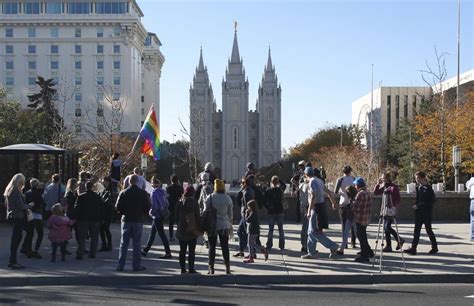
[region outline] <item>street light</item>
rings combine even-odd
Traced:
[[[147,168],[147,155],[145,154],[141,154],[141,167],[143,174],[144,178],[145,176],[145,175]]]
[[[343,144],[343,125],[339,126],[341,127],[337,127],[337,129],[340,129],[340,145],[342,148]]]
[[[453,151],[453,166],[455,170],[455,186],[454,190],[457,191],[458,191],[459,179],[459,169],[461,165],[461,148],[457,146],[453,146],[452,153]]]

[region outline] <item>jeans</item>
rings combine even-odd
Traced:
[[[352,209],[349,207],[340,207],[339,213],[342,227],[342,238],[341,249],[343,249],[347,247],[348,239],[349,238],[349,234],[351,234],[351,240],[354,245],[355,243],[356,236],[355,234],[356,230],[354,221],[353,220],[353,216]]]
[[[112,248],[112,237],[110,229],[111,221],[104,221],[104,222],[100,224],[100,235],[102,246],[102,248]]]
[[[61,255],[66,255],[66,249],[67,241],[62,241],[64,242],[52,242],[52,255],[54,256],[56,255],[58,246],[60,247]]]
[[[98,241],[99,231],[99,222],[94,222],[80,221],[77,228],[79,236],[79,242],[76,255],[81,258],[84,254],[84,252],[87,234],[89,233],[91,241],[90,244],[90,256],[95,256],[97,252]]]
[[[22,231],[24,230],[26,221],[25,219],[13,218],[12,220],[13,226],[11,239],[10,250],[10,254],[9,263],[12,264],[16,264],[17,262],[17,251],[22,239]]]
[[[132,265],[134,270],[140,268],[141,258],[141,240],[143,225],[143,223],[133,222],[121,222],[121,238],[119,252],[118,268],[123,269],[125,265],[130,238],[132,239],[133,249],[133,258]]]
[[[181,240],[179,241],[180,245],[179,259],[180,267],[183,272],[186,270],[186,252],[189,247],[188,261],[189,269],[189,271],[194,271],[195,255],[195,251],[197,240],[198,239],[192,239],[194,240],[185,241]]]
[[[301,229],[300,237],[302,248],[307,248],[308,232],[309,221],[307,217],[306,216],[306,211],[305,213],[301,213],[302,226]]]
[[[147,244],[143,250],[146,252],[148,252],[153,244],[157,231],[162,241],[165,251],[166,254],[171,254],[171,252],[168,239],[167,238],[164,229],[163,223],[161,219],[159,218],[154,218],[153,223],[152,221],[152,226]]]
[[[338,246],[323,233],[320,230],[318,226],[318,217],[317,213],[313,210],[310,217],[309,221],[308,232],[308,239],[307,244],[308,254],[313,255],[311,256],[316,256],[316,246],[318,241],[325,247],[333,251],[337,250]]]
[[[259,235],[255,234],[251,234],[249,233],[247,238],[248,244],[249,255],[251,258],[255,258],[256,252],[256,247],[258,247],[262,253],[265,253],[265,251],[263,247],[260,242]]]
[[[471,199],[470,212],[470,221],[471,227],[470,225],[471,232],[470,237],[471,241],[474,241],[474,199]]]
[[[372,256],[373,252],[368,243],[366,228],[367,230],[367,225],[363,225],[359,223],[356,223],[357,233],[357,238],[359,239],[360,245],[361,250],[360,257],[365,258],[369,258]]]
[[[432,217],[431,215],[432,211],[428,209],[416,209],[415,212],[415,218],[414,237],[412,243],[412,248],[416,249],[419,242],[421,228],[424,223],[425,229],[428,235],[431,242],[432,248],[437,248],[437,243],[436,238],[432,229]]]
[[[34,252],[38,252],[40,248],[42,241],[44,233],[43,228],[43,221],[40,219],[35,219],[31,221],[26,223],[26,236],[23,242],[22,249],[26,251],[26,253]],[[34,251],[32,246],[34,233],[36,230],[37,234],[37,239],[36,241]]]
[[[238,226],[237,233],[239,240],[239,252],[244,252],[244,251],[247,246],[247,240],[248,238],[246,228],[246,222],[244,218],[242,217],[240,221]]]
[[[268,222],[269,226],[268,236],[266,245],[267,249],[271,249],[273,246],[273,235],[275,222],[277,223],[279,234],[279,248],[284,250],[285,246],[285,239],[283,226],[284,214],[282,213],[283,214],[271,215],[268,216],[269,220]]]
[[[229,253],[229,246],[228,242],[229,238],[227,230],[219,230],[216,235],[208,237],[209,245],[209,264],[210,266],[214,266],[216,253],[217,237],[219,237],[220,244],[222,251],[223,258],[225,263],[229,263],[230,262]]]
[[[394,218],[390,216],[386,216],[384,219],[384,230],[385,234],[386,242],[387,247],[391,248],[391,236],[393,236],[397,242],[398,243],[401,239],[398,235],[396,231],[391,227],[392,223],[394,220]]]

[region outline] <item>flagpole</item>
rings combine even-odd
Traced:
[[[124,163],[124,164],[127,163],[130,158],[131,158],[140,138],[140,132],[139,132],[132,148],[130,152],[127,156],[127,158]],[[147,117],[153,112],[154,108],[154,106],[155,105],[151,104],[149,111],[147,115]],[[144,125],[145,125],[145,120],[143,124],[143,125],[140,130],[142,130]]]

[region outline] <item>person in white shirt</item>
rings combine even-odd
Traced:
[[[123,189],[125,189],[129,187],[130,185],[130,179],[132,176],[133,175],[137,175],[138,177],[138,181],[136,185],[140,188],[144,190],[146,190],[146,181],[144,177],[141,175],[143,174],[140,168],[139,167],[135,167],[133,170],[133,174],[128,175],[124,180],[123,185]]]
[[[347,188],[352,185],[355,178],[351,175],[352,169],[350,166],[344,166],[343,171],[344,175],[337,180],[334,192],[335,194],[340,196],[339,203],[339,212],[342,228],[342,239],[341,248],[339,253],[343,254],[344,249],[347,248],[349,233],[351,233],[351,239],[352,247],[355,248],[356,238],[355,232],[357,232],[352,228],[356,225],[352,221],[353,217],[352,213],[351,202],[346,192]]]
[[[471,227],[470,225],[471,232],[470,237],[471,241],[474,241],[474,176],[472,176],[469,181],[466,182],[466,187],[468,191],[469,189],[470,195],[470,221]]]

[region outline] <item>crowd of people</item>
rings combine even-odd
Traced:
[[[141,257],[147,257],[158,232],[165,252],[160,258],[166,260],[173,259],[170,244],[177,238],[179,245],[179,266],[182,273],[197,273],[195,266],[195,252],[198,239],[201,235],[209,251],[208,274],[214,274],[217,239],[220,243],[226,273],[231,274],[229,242],[234,235],[233,220],[233,199],[226,193],[225,182],[215,175],[212,163],[208,163],[198,177],[198,185],[196,189],[190,184],[184,189],[176,175],[172,175],[165,190],[159,178],[151,177],[151,183],[153,190],[150,195],[146,190],[147,183],[138,167],[121,181],[120,168],[122,163],[115,154],[111,159],[111,174],[100,180],[88,172],[81,172],[78,179],[70,178],[64,187],[58,174],[53,175],[49,184],[45,187],[37,178],[31,178],[25,193],[26,178],[20,173],[14,175],[4,192],[7,215],[13,226],[11,239],[9,265],[10,269],[21,269],[25,267],[17,262],[17,251],[22,242],[20,252],[31,258],[42,259],[41,250],[45,224],[51,244],[50,261],[55,262],[58,247],[63,262],[70,253],[68,246],[74,232],[77,245],[75,256],[76,260],[82,260],[86,255],[91,259],[96,258],[98,252],[113,252],[111,225],[117,216],[121,216],[121,232],[117,271],[124,271],[130,238],[133,248],[132,271],[140,271],[146,269],[141,263]],[[291,193],[297,197],[298,214],[301,221],[301,259],[318,258],[317,242],[329,250],[329,258],[336,259],[344,255],[344,250],[350,245],[355,248],[358,240],[360,247],[356,262],[369,262],[374,253],[367,239],[367,227],[370,223],[372,198],[363,177],[353,177],[351,166],[345,166],[332,191],[327,188],[320,170],[301,160],[290,183]],[[254,263],[260,251],[265,261],[273,250],[273,238],[275,223],[278,228],[278,249],[285,250],[284,214],[286,209],[283,199],[287,184],[277,176],[272,177],[268,187],[256,184],[258,174],[253,163],[249,163],[242,179],[236,202],[240,207],[240,220],[237,227],[238,249],[233,256],[248,264]],[[438,253],[438,245],[431,224],[435,195],[423,171],[418,171],[415,176],[417,184],[416,192],[414,236],[410,247],[402,251],[415,256],[423,224],[431,242],[430,254]],[[373,190],[374,195],[382,195],[382,208],[380,214],[385,234],[384,252],[392,252],[392,236],[396,243],[395,250],[401,250],[405,241],[392,226],[395,220],[400,203],[400,192],[390,173],[385,173]],[[341,244],[337,243],[326,235],[324,229],[328,228],[328,219],[325,195],[329,198],[332,208],[338,210],[341,222]],[[262,245],[259,211],[263,209],[267,211],[268,231],[266,243]],[[143,248],[141,244],[144,223],[149,217],[152,221],[148,240]],[[168,224],[168,236],[164,225]],[[22,244],[23,230],[26,234]],[[36,232],[36,242],[32,243]]]

